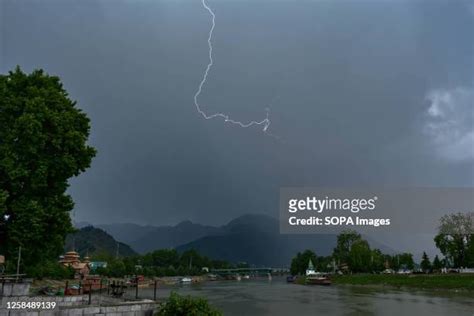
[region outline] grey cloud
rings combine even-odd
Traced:
[[[453,161],[457,161],[470,160],[474,159],[474,88],[470,87],[458,87],[453,89],[443,89],[433,90],[428,93],[426,98],[431,103],[426,113],[425,133],[430,137],[435,150],[442,158]]]
[[[281,186],[384,186],[395,185],[464,186],[473,184],[473,160],[438,159],[435,137],[421,131],[432,118],[428,115],[424,99],[428,91],[441,87],[472,87],[474,63],[473,35],[474,20],[463,1],[262,1],[253,0],[207,1],[217,15],[214,39],[214,65],[200,99],[208,113],[224,112],[241,121],[263,118],[268,105],[271,109],[271,131],[282,138],[281,143],[262,133],[261,128],[243,129],[232,127],[220,120],[203,120],[195,110],[193,97],[207,63],[207,36],[210,25],[209,15],[198,1],[146,0],[140,1],[0,0],[0,71],[6,72],[18,64],[28,71],[40,67],[60,77],[71,96],[92,120],[91,144],[99,150],[91,168],[71,182],[70,192],[76,204],[76,219],[91,222],[130,222],[154,224],[174,224],[185,219],[218,225],[244,213],[278,214],[278,193]]]

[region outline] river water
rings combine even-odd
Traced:
[[[452,316],[465,315],[474,316],[474,293],[464,292],[430,291],[420,291],[333,285],[329,286],[306,286],[286,283],[284,278],[273,278],[273,281],[263,280],[221,281],[207,282],[196,284],[169,286],[159,286],[157,290],[157,299],[166,298],[172,290],[184,295],[205,297],[226,315],[349,315],[448,315]],[[141,289],[138,290],[140,298],[153,298],[153,289]]]

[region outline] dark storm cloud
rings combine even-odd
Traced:
[[[209,1],[217,16],[214,37],[214,65],[200,100],[208,112],[223,111],[240,120],[262,119],[267,106],[271,108],[272,132],[282,137],[280,142],[264,135],[260,129],[241,129],[225,125],[221,120],[205,121],[196,113],[192,99],[207,62],[207,35],[211,18],[197,1],[1,1],[1,71],[5,72],[18,64],[28,71],[38,67],[61,77],[71,95],[92,120],[91,143],[99,149],[91,169],[72,181],[71,192],[76,202],[76,219],[94,222],[133,222],[155,224],[175,223],[184,219],[217,224],[244,213],[267,213],[277,216],[279,186],[456,185],[473,185],[473,160],[449,161],[439,159],[424,131],[429,103],[426,98],[429,92],[473,85],[473,17],[465,1]]]

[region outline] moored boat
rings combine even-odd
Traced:
[[[288,276],[287,275],[286,281],[289,283],[294,283],[296,281],[297,277],[292,275]]]
[[[209,281],[215,281],[219,278],[218,277],[216,274],[208,274],[208,276],[207,276]]]
[[[180,283],[191,283],[192,281],[192,279],[188,277],[184,277],[180,279]]]
[[[331,285],[331,280],[329,277],[325,276],[310,276],[306,277],[306,284],[313,285]]]
[[[308,265],[308,267],[306,270],[306,275],[305,284],[314,285],[330,285],[331,281],[329,277],[325,274],[316,271],[312,262],[310,258]]]

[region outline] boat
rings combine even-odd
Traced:
[[[190,283],[192,282],[192,279],[188,277],[184,277],[180,279],[180,283],[187,283],[185,284]]]
[[[308,267],[306,270],[306,276],[305,283],[311,285],[331,285],[331,281],[329,277],[326,275],[316,271],[312,262],[310,258],[308,265]]]
[[[207,276],[209,281],[215,281],[219,278],[218,277],[216,274],[208,274],[208,276]]]
[[[331,285],[331,280],[329,277],[325,276],[310,276],[306,277],[306,284],[313,285],[324,285],[326,286]]]
[[[289,277],[288,275],[286,279],[287,283],[292,283],[296,282],[297,278],[297,276],[290,275]]]
[[[250,276],[249,275],[246,275],[242,276],[242,279],[250,279]]]

